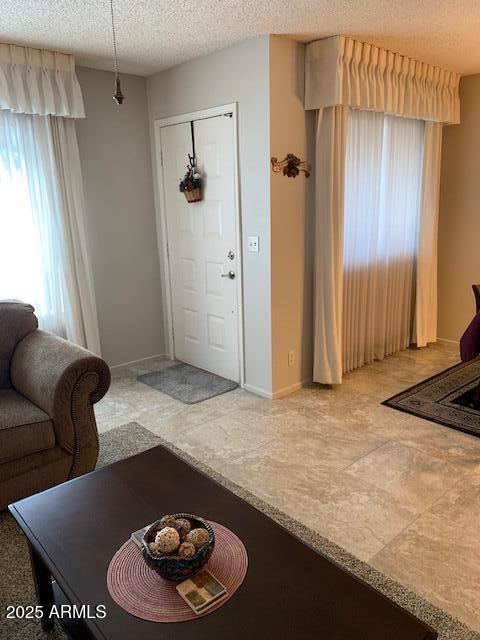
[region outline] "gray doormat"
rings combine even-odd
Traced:
[[[458,364],[386,400],[382,404],[413,415],[480,437],[480,403],[475,398],[475,393],[480,381],[480,356],[469,361]]]
[[[238,387],[237,383],[185,363],[175,365],[139,376],[138,380],[186,404],[194,404],[233,390]]]

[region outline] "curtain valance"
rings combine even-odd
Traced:
[[[7,109],[17,113],[21,113],[41,115],[52,115],[73,118],[84,118],[85,114],[81,90],[75,72],[74,56],[66,54],[9,44],[0,43],[0,109]]]
[[[446,123],[460,123],[460,107],[458,91],[460,76],[457,74],[345,36],[335,36],[311,43],[306,47],[305,109],[317,109],[340,105],[371,110],[430,121]]]

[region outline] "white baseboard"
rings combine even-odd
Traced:
[[[459,341],[458,340],[454,340],[438,337],[437,340],[437,342],[445,343],[450,344],[459,345]]]
[[[272,399],[277,399],[285,396],[304,387],[307,384],[311,382],[313,378],[311,376],[310,378],[300,381],[289,386],[283,388],[272,393]]]
[[[157,358],[161,358],[161,357],[170,359],[171,360],[175,360],[171,354],[163,353],[145,357],[139,359],[118,364],[110,366],[111,371],[112,370],[126,366],[133,365],[138,363],[143,362]]]
[[[272,393],[267,391],[248,384],[244,382],[243,389],[261,397],[267,398],[268,399],[272,399]]]
[[[274,392],[270,392],[248,384],[244,384],[243,387],[246,390],[253,393],[258,396],[273,400],[286,396],[293,392],[298,390],[303,387],[307,384],[312,381],[312,377],[283,388]]]

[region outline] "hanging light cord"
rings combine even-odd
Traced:
[[[121,89],[120,79],[118,75],[118,64],[117,49],[114,16],[113,0],[110,0],[110,11],[111,15],[112,35],[113,48],[114,66],[114,80],[115,92],[112,97],[115,103],[119,106],[123,103],[125,97]]]
[[[110,9],[111,15],[112,33],[113,47],[114,57],[114,65],[115,81],[118,76],[118,65],[117,54],[116,37],[114,19],[114,15],[113,0],[110,0]]]

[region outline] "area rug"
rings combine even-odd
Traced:
[[[469,361],[458,364],[402,392],[383,402],[382,404],[393,408],[476,436],[480,436],[480,404],[474,400],[475,391],[480,382],[480,356]]]
[[[53,630],[45,634],[41,629],[38,621],[25,619],[5,620],[7,605],[36,605],[36,598],[30,568],[28,548],[24,537],[13,518],[5,511],[0,513],[0,543],[2,551],[0,555],[0,640],[69,640],[56,620]],[[130,423],[116,428],[100,435],[100,451],[97,469],[160,444],[159,439],[148,430],[135,423]]]
[[[359,560],[335,544],[228,479],[163,439],[154,435],[137,423],[132,422],[100,435],[100,450],[99,467],[135,454],[154,446],[161,444],[215,480],[287,529],[310,546],[328,557],[434,628],[438,633],[439,640],[480,640],[480,634],[473,631],[456,619],[364,562]],[[38,621],[30,620],[5,621],[5,607],[9,604],[35,604],[35,596],[25,540],[13,519],[6,511],[0,514],[0,542],[2,546],[0,557],[0,601],[1,605],[0,630],[0,640],[68,640],[58,624],[47,635],[41,631]]]
[[[237,383],[185,363],[180,363],[161,370],[144,374],[136,379],[186,404],[194,404],[233,390],[238,387]]]

